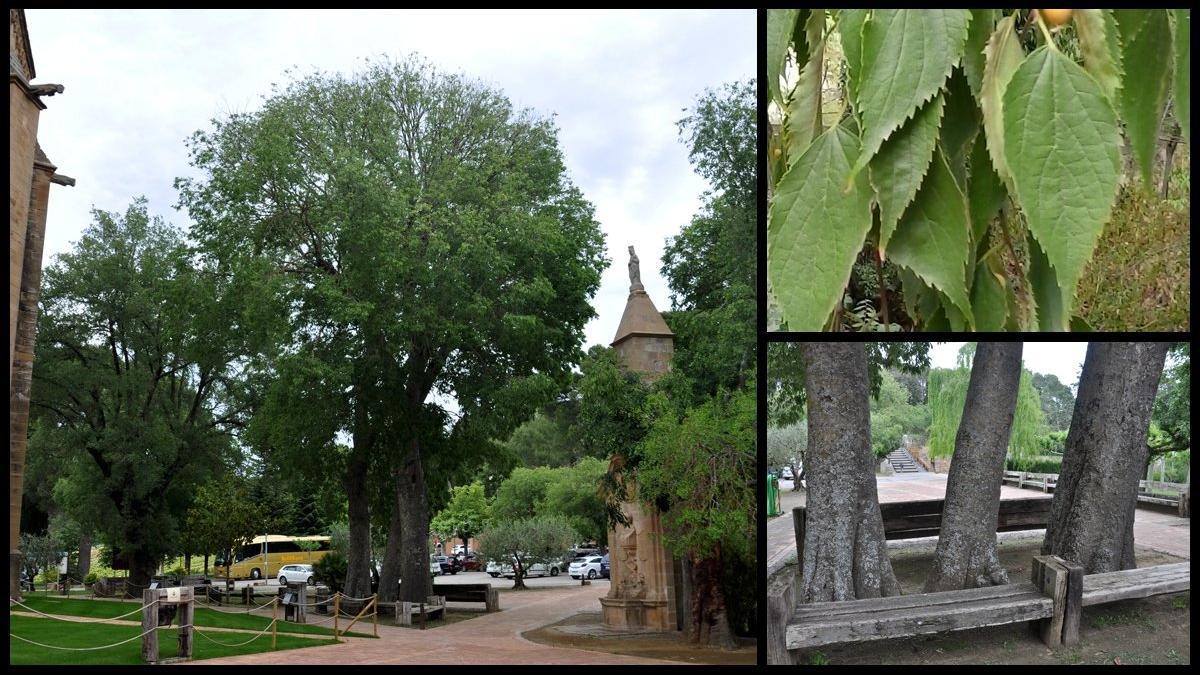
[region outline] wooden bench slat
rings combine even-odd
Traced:
[[[1031,583],[1025,582],[968,589],[855,600],[797,604],[794,615],[795,619],[844,616],[867,612],[886,611],[920,607],[934,607],[965,602],[983,601],[1001,598],[1026,596],[1031,593],[1038,594],[1038,589]]]
[[[853,642],[966,629],[1046,618],[1053,614],[1053,600],[1031,590],[1024,593],[923,607],[915,607],[867,612],[819,620],[789,623],[786,634],[787,649],[803,649],[835,643]]]
[[[1190,589],[1190,562],[1186,562],[1143,568],[1088,575],[1084,576],[1082,602],[1083,606],[1087,606],[1129,599],[1145,598],[1155,595],[1185,591]]]

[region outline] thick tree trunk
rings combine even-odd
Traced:
[[[1082,565],[1088,574],[1135,568],[1133,525],[1139,479],[1146,466],[1148,451],[1146,440],[1152,407],[1169,343],[1139,342],[1135,343],[1089,342],[1042,551]]]
[[[129,555],[129,575],[126,587],[126,594],[131,597],[140,598],[143,590],[149,587],[158,562],[152,557],[138,552]]]
[[[361,598],[371,595],[370,578],[371,549],[370,544],[370,526],[366,474],[368,462],[363,433],[355,433],[354,445],[347,470],[345,485],[347,493],[349,529],[349,548],[344,593],[350,597]]]
[[[953,458],[950,466],[941,529],[931,573],[925,584],[925,592],[949,590],[1005,584],[1010,580],[999,562],[996,549],[996,530],[1004,466],[1015,409],[1021,370],[1022,342],[993,343],[980,341],[975,354],[963,413],[956,437]]]
[[[204,557],[204,571],[203,573],[205,578],[207,578],[209,574],[209,554],[205,552]]]
[[[692,607],[689,637],[693,643],[719,646],[724,649],[735,649],[737,645],[729,625],[726,600],[721,587],[721,580],[723,563],[719,546],[712,556],[705,558],[691,556],[690,572],[692,577],[691,589],[692,593]]]
[[[187,571],[186,573],[190,575],[191,571],[191,562],[192,554],[189,552],[184,554],[184,566]]]
[[[418,441],[413,439],[410,445],[410,450],[397,475],[397,508],[401,516],[400,547],[400,577],[403,581],[400,588],[400,599],[412,602],[423,602],[431,594],[432,585],[429,573],[430,556],[429,551],[429,524],[430,518],[425,480]]]
[[[80,583],[89,574],[91,562],[91,554],[93,535],[90,529],[84,529],[81,533],[79,544],[79,552],[78,573]]]
[[[807,524],[799,599],[803,603],[900,595],[900,590],[887,556],[874,473],[874,460],[870,443],[867,355],[863,343],[813,343],[803,343],[809,426],[809,446],[806,454],[807,488]]]
[[[404,578],[401,572],[401,558],[400,554],[403,519],[401,513],[398,475],[394,472],[393,492],[395,497],[389,523],[389,528],[381,568],[378,592],[380,602],[395,602],[399,597],[401,584],[396,581]]]

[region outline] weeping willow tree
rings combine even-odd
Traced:
[[[929,455],[934,458],[952,456],[954,449],[956,436],[964,408],[970,375],[971,359],[974,353],[974,343],[969,343],[960,350],[956,369],[933,369],[929,372],[927,389],[930,412],[930,425],[928,435]],[[1048,430],[1037,389],[1032,384],[1032,373],[1022,368],[1007,457],[1017,460],[1031,460],[1040,453],[1039,440]]]

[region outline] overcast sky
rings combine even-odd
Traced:
[[[660,310],[669,309],[668,287],[658,271],[665,237],[677,233],[698,209],[706,183],[693,173],[675,124],[703,90],[756,75],[756,15],[753,10],[496,12],[468,11],[58,11],[26,9],[38,83],[63,83],[66,93],[47,99],[37,130],[40,144],[61,173],[78,179],[76,188],[53,187],[46,234],[46,257],[67,250],[90,221],[89,209],[124,210],[135,195],[146,195],[152,212],[180,225],[189,225],[186,215],[175,210],[174,177],[192,175],[183,140],[215,116],[255,109],[272,82],[283,82],[285,68],[350,72],[367,56],[420,54],[442,68],[480,78],[503,90],[517,106],[555,115],[570,177],[596,207],[612,263],[593,302],[598,317],[587,325],[586,344],[608,344],[614,336],[628,291],[626,246],[635,245],[642,263],[642,281]]]
[[[1025,342],[1022,351],[1022,360],[1025,368],[1033,373],[1053,374],[1064,384],[1073,388],[1077,383],[1086,353],[1087,342]],[[934,343],[930,350],[931,367],[956,368],[957,355],[964,342]]]

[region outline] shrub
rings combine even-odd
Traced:
[[[47,569],[37,576],[34,580],[36,584],[44,584],[56,582],[59,578],[60,574],[58,569],[53,567]]]
[[[1040,456],[1027,459],[1006,458],[1006,470],[1036,473],[1047,473],[1056,474],[1060,473],[1061,465],[1061,458],[1053,458],[1046,456]]]
[[[96,572],[89,572],[84,578],[83,583],[89,585],[93,584],[97,582],[99,577]]]
[[[348,560],[342,552],[336,549],[330,551],[314,564],[314,575],[317,581],[322,582],[329,587],[331,592],[341,592],[344,588],[348,566]]]

